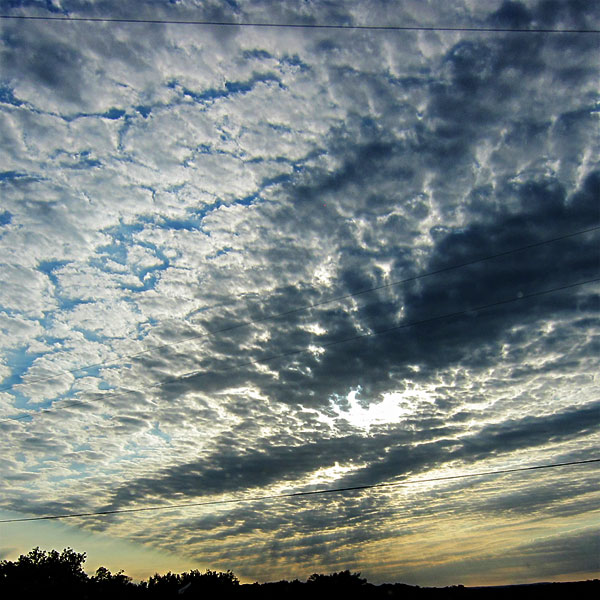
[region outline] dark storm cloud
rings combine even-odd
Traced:
[[[574,27],[583,29],[592,27],[597,21],[600,16],[600,9],[596,3],[583,0],[542,0],[535,5],[533,14],[536,21],[542,24],[550,26],[554,26],[558,24],[567,24]],[[518,3],[505,3],[497,12],[501,12],[504,6]]]
[[[559,292],[395,331],[388,334],[333,346],[320,356],[299,355],[293,359],[277,358],[266,362],[279,371],[279,380],[273,381],[269,375],[253,373],[255,365],[235,366],[306,348],[310,343],[325,344],[354,337],[366,331],[374,332],[401,324],[417,322],[441,315],[463,311],[594,278],[600,275],[600,262],[597,251],[598,234],[593,232],[434,276],[392,290],[377,303],[362,298],[358,310],[352,311],[331,305],[294,318],[269,322],[270,341],[236,359],[228,358],[221,375],[214,362],[211,371],[168,385],[168,393],[184,392],[197,386],[206,392],[245,383],[249,377],[268,395],[289,403],[326,405],[331,394],[345,394],[361,385],[363,396],[384,392],[401,376],[426,377],[430,370],[457,364],[476,367],[488,365],[497,360],[500,345],[510,339],[509,330],[517,324],[531,329],[548,320],[574,317],[587,319],[599,308],[598,298],[583,287]],[[597,199],[599,191],[599,174],[593,173],[587,177],[581,189],[570,198],[556,181],[531,181],[520,184],[508,183],[497,191],[497,211],[482,213],[478,198],[472,200],[473,223],[459,230],[435,234],[429,261],[424,271],[433,271],[586,228],[599,222]],[[301,306],[302,295],[296,290],[266,298],[259,310],[250,314],[258,318],[281,311],[282,307]],[[250,329],[238,329],[235,333],[208,340],[216,355],[239,356],[239,349]],[[380,283],[370,272],[348,270],[347,289],[355,291]],[[317,337],[296,327],[303,321],[315,320],[327,328],[327,335]],[[415,375],[407,366],[421,365],[423,374]],[[403,304],[404,320],[398,320],[397,311]],[[569,355],[570,366],[576,366],[578,357]],[[232,322],[221,320],[217,326]]]
[[[301,271],[312,255],[293,240],[317,234],[338,251],[337,290],[352,293],[385,282],[376,261],[391,263],[390,279],[395,280],[558,236],[599,223],[598,172],[588,172],[579,191],[570,195],[572,172],[595,124],[595,102],[581,97],[580,108],[556,115],[553,106],[540,105],[537,115],[524,104],[515,112],[516,102],[548,73],[559,76],[558,70],[585,67],[583,77],[590,78],[593,44],[572,36],[561,42],[563,50],[577,48],[577,53],[567,52],[560,67],[547,61],[556,46],[554,40],[538,36],[507,36],[491,39],[484,37],[460,41],[448,51],[434,72],[415,81],[428,97],[425,113],[419,117],[415,106],[396,104],[389,91],[389,74],[373,75],[362,86],[387,107],[379,122],[353,114],[327,137],[327,153],[339,165],[333,170],[308,165],[284,187],[289,201],[262,209],[270,230],[278,232],[278,243],[265,251],[285,272]],[[598,299],[583,288],[525,300],[509,305],[330,348],[322,356],[300,355],[292,359],[267,360],[267,364],[280,373],[277,380],[247,364],[319,344],[492,303],[598,276],[597,235],[589,234],[426,279],[417,283],[358,298],[359,307],[328,305],[317,310],[268,323],[269,343],[250,344],[251,328],[241,328],[205,342],[211,357],[197,362],[199,374],[171,384],[163,390],[170,398],[194,389],[209,393],[253,380],[266,396],[292,404],[326,406],[333,394],[343,396],[360,385],[362,397],[375,396],[394,387],[410,365],[422,366],[421,378],[450,365],[486,366],[497,360],[499,347],[516,324],[532,329],[545,320],[579,315],[585,319],[598,308]],[[241,321],[257,319],[321,300],[327,292],[300,286],[281,290],[239,308],[199,317],[198,323],[213,332]],[[453,219],[460,205],[467,219],[463,227],[432,228],[432,248],[417,247],[419,224],[430,215],[430,203],[421,192],[427,170],[433,174],[437,209]],[[472,170],[478,148],[490,140],[501,143],[490,160],[499,170],[496,186],[472,187]],[[568,170],[552,176],[536,168],[515,172],[515,160],[534,164],[551,142]],[[528,11],[516,3],[506,3],[493,19],[524,19]],[[327,335],[317,337],[296,327],[316,320],[327,329]],[[342,90],[349,73],[331,67],[331,86]],[[394,121],[403,115],[407,135],[392,134]],[[416,257],[428,253],[428,262],[419,269]],[[548,20],[552,6],[539,8]],[[467,204],[457,190],[468,192]],[[359,218],[369,225],[359,229]]]
[[[525,449],[531,449],[548,444],[586,436],[595,431],[600,423],[600,403],[596,402],[581,408],[577,408],[545,417],[528,417],[521,419],[513,419],[484,427],[475,434],[462,436],[456,439],[443,439],[418,445],[414,447],[399,446],[392,448],[380,459],[342,479],[340,485],[347,486],[376,483],[428,469],[453,460],[459,460],[469,463]]]
[[[406,366],[416,364],[436,368],[466,360],[465,364],[488,363],[496,358],[498,344],[504,339],[509,328],[517,324],[533,324],[539,320],[570,315],[585,317],[597,308],[597,298],[584,292],[579,294],[579,306],[573,304],[573,291],[514,303],[510,306],[416,327],[384,336],[332,347],[321,357],[305,356],[285,368],[285,358],[266,362],[280,370],[280,382],[270,382],[267,375],[253,375],[253,380],[268,391],[287,386],[286,393],[277,396],[287,402],[311,403],[310,396],[318,396],[315,401],[322,405],[330,393],[344,393],[337,386],[341,376],[345,379],[347,391],[360,385],[366,390],[377,381],[380,386],[391,376],[407,373]],[[424,280],[421,287],[405,295],[405,322],[412,322],[500,301],[592,278],[598,274],[594,234],[553,244],[534,250]],[[474,226],[459,233],[442,237],[435,248],[431,264],[432,270],[542,239],[558,234],[557,227],[549,227],[542,234],[531,235],[532,222],[541,230],[546,212],[543,208],[539,214],[510,215],[490,226]],[[271,341],[247,356],[249,361],[261,361],[272,356],[304,348],[310,343],[327,343],[360,335],[360,326],[375,331],[399,324],[395,314],[399,303],[387,302],[361,306],[357,316],[340,309],[322,309],[314,318],[328,328],[328,334],[319,338],[293,328],[294,322],[271,325]],[[236,360],[228,359],[229,366],[220,378],[217,369],[171,385],[168,389],[185,391],[197,381],[203,391],[215,390],[247,381],[249,367],[237,368]],[[582,226],[589,214],[563,209],[558,211],[562,224],[573,223],[572,230]],[[221,339],[211,343],[218,352],[230,357],[237,354],[242,333],[227,344]],[[293,297],[286,305],[295,306],[297,301]],[[551,271],[539,266],[553,264]],[[486,326],[473,328],[481,320]],[[311,368],[310,374],[297,367]],[[238,365],[248,361],[237,359]]]
[[[337,465],[348,466],[357,465],[355,470],[334,484],[341,487],[372,484],[428,470],[442,464],[458,460],[469,463],[517,451],[585,436],[595,431],[600,423],[600,403],[593,404],[548,416],[515,419],[484,427],[476,434],[450,437],[456,430],[439,428],[434,430],[410,431],[397,427],[394,432],[371,436],[358,435],[319,440],[311,443],[291,446],[277,445],[272,441],[261,443],[257,449],[230,451],[228,439],[223,439],[223,444],[215,453],[197,461],[171,467],[154,476],[141,478],[129,482],[114,493],[110,508],[118,508],[149,497],[171,498],[183,496],[194,497],[266,487],[276,482],[287,481],[291,483],[319,469]]]
[[[532,14],[521,2],[509,1],[511,0],[503,2],[502,6],[489,17],[489,21],[493,24],[500,26],[520,29],[525,28],[529,25],[532,20]]]
[[[234,452],[229,449],[230,439],[223,439],[223,443],[214,454],[195,462],[174,466],[155,476],[132,481],[114,494],[112,506],[123,506],[143,496],[169,497],[173,492],[187,496],[207,495],[267,486],[278,481],[293,481],[321,467],[333,466],[338,462],[349,465],[356,461],[373,460],[381,450],[381,440],[355,436],[321,440],[308,444],[289,446],[276,446],[266,443],[257,449],[249,451],[241,448]],[[409,439],[414,437],[408,433],[403,436]]]

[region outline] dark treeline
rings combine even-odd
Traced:
[[[400,584],[373,585],[356,573],[347,570],[330,574],[313,574],[304,582],[298,580],[240,585],[239,580],[232,571],[220,572],[208,570],[202,572],[195,570],[178,574],[169,572],[163,575],[156,574],[145,581],[135,583],[121,571],[114,573],[100,566],[92,577],[82,569],[87,555],[68,548],[59,553],[55,550],[46,551],[35,548],[26,555],[21,555],[16,561],[0,560],[0,598],[56,598],[90,600],[101,599],[119,600],[129,599],[212,598],[218,595],[224,598],[269,599],[311,599],[350,597],[381,599],[474,598],[546,599],[554,593],[576,597],[600,597],[600,580],[565,583],[545,583],[499,587],[471,588],[460,585],[443,588],[430,588]]]

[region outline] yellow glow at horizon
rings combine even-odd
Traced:
[[[3,559],[16,560],[22,554],[26,554],[36,547],[48,551],[53,549],[61,551],[68,546],[77,552],[86,552],[86,559],[83,568],[89,575],[93,574],[100,565],[115,573],[122,569],[135,581],[146,579],[157,572],[162,574],[168,571],[179,572],[194,569],[204,570],[205,566],[182,555],[178,555],[102,533],[80,529],[66,521],[41,521],[0,524],[0,540],[7,540],[10,534],[10,544],[2,543]],[[23,518],[22,514],[6,511],[0,511],[0,519]]]

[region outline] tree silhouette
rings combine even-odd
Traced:
[[[343,588],[345,589],[350,588],[354,589],[362,586],[368,583],[366,579],[360,577],[360,572],[356,573],[352,573],[348,570],[345,570],[327,575],[314,573],[307,580],[307,584],[321,589],[326,588],[334,588],[338,589]]]
[[[132,598],[194,598],[205,597],[233,590],[239,586],[239,580],[232,571],[220,572],[207,569],[205,572],[194,570],[180,574],[169,572],[163,575],[155,574],[145,581],[135,585],[123,571],[113,573],[103,565],[97,569],[95,575],[89,577],[82,568],[87,556],[68,547],[60,553],[56,550],[46,551],[36,547],[27,554],[20,556],[16,561],[0,560],[0,598],[20,598],[53,597],[69,599],[73,598],[94,600],[99,599],[121,600]]]
[[[137,591],[137,586],[131,583],[131,578],[127,576],[121,570],[115,574],[101,565],[97,570],[95,575],[89,579],[89,590],[92,598],[111,598],[111,600],[115,600],[133,597]]]
[[[176,574],[169,572],[164,575],[155,574],[141,585],[148,590],[150,597],[161,598],[181,597],[192,598],[211,592],[216,593],[229,590],[239,585],[239,580],[232,571],[222,572],[207,570],[203,573],[197,570]]]
[[[86,557],[86,553],[78,553],[70,548],[65,548],[60,554],[57,550],[45,551],[37,547],[27,554],[21,556],[14,562],[4,560],[0,562],[0,588],[4,592],[12,592],[22,597],[28,597],[37,594],[54,592],[64,598],[81,596],[89,577],[84,571],[82,566]]]
[[[165,600],[179,598],[198,600],[241,597],[247,600],[286,600],[330,600],[346,596],[366,600],[391,600],[395,598],[422,600],[433,598],[506,598],[506,588],[464,588],[461,584],[443,588],[424,588],[399,583],[375,585],[369,583],[357,573],[352,573],[348,570],[327,574],[312,574],[305,583],[298,580],[242,585],[232,571],[220,572],[208,570],[202,572],[195,570],[179,574],[169,572],[164,575],[155,574],[146,581],[136,584],[121,571],[113,573],[102,565],[91,578],[82,569],[87,555],[66,547],[60,554],[57,550],[45,551],[37,547],[14,561],[0,560],[0,599],[26,599],[57,598],[68,600],[133,600],[145,598]],[[599,597],[600,579],[576,582],[537,584],[535,588],[528,586],[511,585],[510,596],[513,600],[544,598],[552,596],[584,598]]]
[[[170,571],[163,575],[157,573],[149,578],[147,583],[143,582],[143,586],[147,589],[151,598],[164,598],[177,597],[179,589],[182,587],[181,578],[180,574],[171,573]]]
[[[184,572],[181,576],[181,581],[182,585],[192,584],[190,587],[215,590],[220,589],[232,588],[239,585],[239,580],[232,571],[221,572],[212,571],[208,569],[203,573],[197,570],[193,570],[189,572]]]

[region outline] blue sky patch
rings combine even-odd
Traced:
[[[158,422],[156,422],[150,432],[151,433],[156,436],[162,439],[168,443],[170,444],[172,439],[170,435],[167,434],[161,430]]]
[[[23,179],[29,178],[27,174],[22,172],[14,171],[4,171],[0,173],[0,182],[8,182]]]
[[[274,57],[267,51],[262,49],[253,49],[251,50],[244,50],[242,54],[243,58],[247,60],[249,59],[266,60]]]
[[[268,83],[275,82],[282,86],[281,79],[274,73],[255,73],[251,78],[245,81],[228,81],[224,83],[224,89],[210,88],[201,92],[197,92],[185,87],[181,87],[182,94],[190,98],[196,102],[203,103],[220,99],[233,95],[242,94],[246,94],[252,91],[255,86],[260,83]],[[166,84],[170,88],[175,89],[180,86],[176,80],[172,80]]]
[[[4,354],[6,364],[11,370],[11,374],[0,383],[0,387],[13,386],[23,382],[23,378],[36,360],[45,354],[44,352],[29,352],[29,345],[12,350],[5,350]],[[30,402],[30,398],[25,396],[18,388],[13,388],[7,392],[15,397],[15,407],[19,409],[26,408]]]
[[[0,212],[0,226],[4,226],[10,224],[12,221],[12,214],[8,211],[4,210],[6,211]]]
[[[145,119],[149,117],[152,111],[152,107],[151,106],[143,105],[137,105],[135,108]]]
[[[0,103],[9,104],[15,106],[22,106],[24,103],[15,96],[13,90],[9,86],[5,85],[0,85]]]

